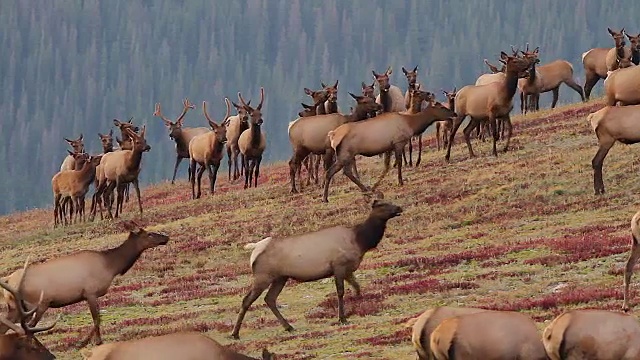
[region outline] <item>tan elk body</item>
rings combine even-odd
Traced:
[[[405,326],[412,328],[412,343],[416,351],[418,360],[434,360],[430,346],[430,336],[434,329],[443,321],[449,318],[465,314],[470,314],[485,311],[485,309],[448,306],[439,306],[441,307],[430,308],[417,317],[409,320]]]
[[[590,309],[588,310],[570,310],[556,317],[543,331],[542,341],[550,360],[573,360],[586,359],[609,360],[640,360],[640,324],[635,316],[618,312]]]
[[[640,142],[640,105],[631,105],[629,106],[607,106],[587,116],[589,122],[598,139],[599,148],[592,160],[594,187],[595,195],[604,194],[605,190],[602,171],[604,160],[611,148],[617,141],[628,145]]]
[[[96,168],[102,157],[86,156],[83,167],[79,170],[69,170],[61,171],[52,177],[51,183],[54,200],[54,227],[58,225],[63,221],[66,223],[66,219],[63,215],[63,210],[66,198],[70,198],[73,205],[71,208],[75,208],[76,220],[84,220],[85,196],[95,178]],[[73,222],[73,213],[70,213],[70,222]],[[79,157],[85,154],[80,154]]]
[[[208,173],[210,182],[210,190],[213,195],[218,171],[223,155],[224,145],[227,140],[226,135],[227,131],[226,120],[219,125],[209,117],[206,107],[206,102],[203,101],[203,113],[213,131],[198,135],[192,138],[189,144],[190,163],[189,167],[192,192],[192,198],[195,199],[201,197],[201,179],[205,169]],[[227,101],[226,115],[223,119],[228,119],[230,111],[229,101]],[[196,195],[195,187],[196,179],[198,191]],[[196,176],[196,165],[200,166]]]
[[[640,66],[632,65],[625,68],[621,68],[611,72],[604,82],[605,92],[605,104],[612,106],[619,104],[623,106],[628,105],[635,105],[640,104]]]
[[[82,347],[86,345],[95,334],[96,343],[101,344],[100,323],[100,317],[98,299],[106,294],[115,276],[125,274],[135,263],[145,249],[167,244],[169,237],[160,233],[148,232],[132,222],[126,222],[125,227],[129,232],[127,239],[117,247],[100,251],[96,250],[85,250],[49,260],[43,263],[30,265],[26,270],[20,269],[12,273],[7,279],[8,284],[15,287],[22,284],[17,288],[26,302],[38,306],[30,325],[34,327],[49,308],[60,308],[84,301],[88,304],[93,320],[94,325],[85,339],[81,343]],[[8,319],[14,322],[18,317],[14,296],[9,291],[3,291],[3,298],[10,308]]]
[[[475,313],[456,316],[442,321],[433,331],[430,338],[430,346],[436,360],[510,360],[514,359],[543,360],[547,359],[546,353],[534,321],[525,315],[517,312],[495,311],[484,311]]]
[[[137,360],[141,359],[168,360],[184,359],[189,360],[258,360],[258,359],[238,353],[222,345],[213,339],[203,334],[195,332],[180,332],[157,336],[151,336],[143,338],[100,345],[90,350],[86,350],[83,355],[85,360]],[[261,360],[275,360],[276,356],[263,348]]]
[[[506,76],[505,72],[506,66],[503,64],[502,68],[497,68],[497,67],[489,63],[487,59],[484,59],[484,63],[490,68],[491,73],[487,73],[480,75],[477,79],[475,83],[476,86],[481,85],[485,85],[491,83],[505,80]]]
[[[387,221],[402,214],[402,207],[374,200],[368,219],[352,227],[340,226],[331,227],[308,233],[281,238],[269,237],[258,242],[247,244],[245,248],[253,249],[249,261],[253,276],[251,288],[245,296],[232,333],[233,338],[238,338],[241,325],[245,315],[249,308],[265,290],[269,288],[265,300],[266,304],[284,328],[289,331],[294,329],[281,314],[277,307],[276,300],[290,278],[304,283],[334,276],[337,291],[339,322],[346,323],[344,307],[344,282],[349,283],[354,289],[356,296],[360,296],[360,287],[356,280],[354,273],[358,268],[366,252],[377,247],[385,233]]]

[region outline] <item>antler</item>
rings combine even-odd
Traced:
[[[38,303],[30,310],[26,309],[25,301],[19,291],[18,291],[5,282],[0,279],[0,286],[10,293],[14,298],[15,304],[20,316],[20,322],[22,329],[19,328],[9,320],[3,317],[0,317],[0,321],[16,332],[28,335],[32,335],[36,333],[51,330],[56,324],[60,317],[60,316],[50,325],[38,328],[29,326],[27,321],[37,310],[43,299],[44,291],[41,291]],[[29,257],[27,257],[23,269],[23,273],[18,286],[18,290],[22,288],[25,280],[28,265],[29,261]]]
[[[223,119],[223,125],[227,125],[229,122],[229,118],[231,111],[231,107],[229,99],[226,96],[225,98],[226,110],[226,114],[224,118]]]
[[[167,118],[163,115],[161,111],[161,107],[160,103],[157,103],[156,102],[154,111],[153,116],[158,117],[159,117],[164,121],[166,125],[171,125],[171,120]]]
[[[518,52],[519,52],[519,48],[514,48],[514,45],[510,45],[511,47],[511,48],[513,55],[511,56],[517,56]]]
[[[262,86],[260,89],[260,102],[257,108],[256,108],[257,110],[261,110],[264,100],[264,89]]]
[[[185,98],[183,101],[183,110],[179,117],[176,120],[176,124],[182,125],[182,122],[186,114],[189,109],[195,109],[195,105],[190,102],[188,98]]]

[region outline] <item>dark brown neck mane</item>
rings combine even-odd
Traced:
[[[428,107],[423,110],[416,113],[403,115],[407,120],[407,125],[412,129],[414,136],[416,136],[423,133],[429,126],[438,121],[448,119],[444,116],[438,116],[437,112],[439,112],[438,108]]]
[[[370,114],[366,109],[364,105],[358,104],[357,104],[355,108],[351,114],[347,116],[348,122],[355,122],[363,120],[367,118]]]
[[[537,79],[536,73],[535,62],[534,62],[529,70],[529,76],[527,80],[527,83],[530,84],[534,84]]]
[[[357,225],[353,228],[356,236],[355,241],[363,254],[372,249],[377,247],[384,235],[388,219],[384,219],[372,214],[362,223]]]
[[[105,250],[99,251],[106,259],[114,275],[123,275],[133,266],[140,256],[143,250],[138,247],[137,239],[134,235],[130,234],[128,238],[120,246]]]
[[[331,102],[333,101],[328,101],[328,108],[326,112],[328,114],[338,113],[337,101]],[[320,106],[324,107],[324,103]]]
[[[506,94],[506,98],[507,102],[512,100],[516,92],[517,88],[518,79],[519,79],[518,75],[518,71],[511,71],[511,70],[507,68],[506,73],[506,79],[504,83],[505,85]]]
[[[392,99],[389,92],[390,88],[384,92],[381,88],[380,93],[380,102],[382,106],[383,110],[382,111],[386,113],[387,112],[391,112],[392,104]]]
[[[261,139],[261,126],[257,124],[253,123],[252,122],[250,126],[251,132],[251,145],[254,149],[259,147]]]

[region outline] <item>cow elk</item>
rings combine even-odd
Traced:
[[[433,331],[442,321],[455,316],[480,312],[488,310],[476,308],[457,307],[445,306],[430,308],[417,317],[409,320],[404,326],[412,328],[412,342],[417,355],[418,360],[433,360],[433,354],[430,347],[430,336]]]
[[[547,360],[547,355],[534,321],[522,313],[502,311],[484,311],[474,313],[455,316],[444,320],[431,332],[430,347],[436,360],[483,360],[487,359],[500,360],[520,359],[535,360]]]
[[[458,116],[454,119],[445,157],[446,162],[450,161],[450,154],[456,133],[466,116],[470,116],[471,120],[464,130],[465,140],[471,157],[475,157],[470,141],[471,132],[483,121],[488,121],[493,137],[492,154],[497,157],[496,143],[498,139],[497,120],[502,119],[507,132],[507,138],[503,150],[507,151],[512,134],[512,126],[509,114],[513,106],[513,97],[516,91],[518,80],[527,69],[532,65],[533,61],[515,56],[510,56],[501,51],[501,57],[506,63],[506,80],[478,86],[468,85],[458,90],[455,99],[455,112]]]
[[[640,325],[637,318],[633,315],[610,311],[590,309],[580,309],[567,311],[555,318],[543,331],[542,341],[548,356],[551,360],[578,359],[621,360],[635,360],[640,359]]]
[[[612,146],[617,142],[629,145],[640,142],[640,105],[633,105],[629,106],[607,106],[587,116],[589,122],[597,137],[599,148],[592,160],[594,190],[596,195],[604,194],[605,190],[603,179],[603,173],[602,169],[604,160]]]
[[[325,157],[333,157],[329,140],[327,136],[330,131],[345,123],[354,122],[365,119],[373,113],[381,110],[381,105],[375,102],[373,98],[366,96],[359,96],[349,93],[350,96],[356,100],[356,107],[351,115],[346,115],[339,113],[302,117],[290,122],[288,131],[289,135],[289,139],[293,149],[293,154],[289,161],[291,188],[291,193],[297,193],[296,180],[296,174],[299,174],[303,159],[310,154],[325,155]]]
[[[605,94],[605,101],[606,105],[613,106],[619,104],[623,106],[640,104],[640,91],[638,91],[640,80],[640,66],[637,66],[628,59],[628,66],[623,68],[618,69],[609,73],[608,77],[604,80]]]
[[[242,97],[238,92],[238,97],[242,105],[249,115],[250,119],[249,128],[242,133],[238,140],[239,149],[242,155],[243,164],[245,171],[245,180],[244,189],[251,187],[252,179],[254,182],[253,186],[257,187],[260,170],[260,165],[266,145],[266,138],[260,127],[263,123],[262,112],[261,110],[264,102],[264,90],[261,86],[260,91],[260,102],[256,108],[251,107]]]
[[[224,99],[228,107],[230,102],[236,110],[236,114],[225,118],[227,130],[227,142],[226,144],[228,160],[228,171],[229,181],[234,181],[244,174],[243,164],[238,165],[238,156],[240,153],[238,142],[240,135],[249,128],[249,115],[243,106],[231,101],[227,98]],[[250,99],[248,103],[250,106]]]
[[[587,101],[589,100],[592,89],[600,79],[607,79],[607,61],[608,53],[613,50],[614,54],[617,53],[616,48],[619,44],[624,42],[623,32],[624,34],[624,28],[619,32],[614,31],[609,28],[606,28],[615,41],[616,47],[612,48],[593,48],[587,51],[582,54],[582,61],[585,72],[584,96]]]
[[[175,141],[176,153],[176,159],[171,184],[174,184],[177,171],[179,165],[183,159],[189,159],[189,143],[193,137],[200,134],[204,134],[210,130],[204,127],[193,128],[183,127],[185,115],[191,109],[195,109],[195,105],[190,102],[186,97],[183,101],[183,109],[181,113],[174,122],[164,116],[161,111],[161,107],[160,103],[156,103],[153,115],[162,119],[169,132],[169,138]]]
[[[86,301],[92,316],[94,325],[88,335],[80,343],[81,347],[85,347],[94,336],[97,344],[102,344],[100,329],[100,316],[98,299],[106,294],[115,276],[125,274],[135,263],[145,250],[167,244],[169,237],[163,234],[146,231],[133,221],[122,223],[129,234],[126,240],[117,247],[100,251],[96,250],[84,250],[36,264],[31,265],[27,268],[16,270],[7,278],[7,283],[11,286],[16,286],[20,284],[17,288],[27,305],[35,307],[35,314],[29,325],[34,327],[49,308],[59,308]],[[8,319],[14,323],[20,316],[16,309],[21,302],[10,292],[4,291],[4,299],[10,309]]]
[[[132,117],[126,122],[122,122],[117,119],[113,120],[114,125],[119,128],[121,137],[120,139],[117,135],[115,139],[118,144],[120,150],[133,150],[133,141],[127,133],[128,129],[136,133],[138,133],[140,129],[132,123],[134,117]],[[125,202],[129,202],[129,184],[126,184],[124,189],[125,193]],[[122,209],[119,210],[122,211]]]
[[[63,139],[72,147],[74,153],[84,153],[83,133],[78,138],[74,140],[66,138]],[[61,164],[60,171],[69,170],[75,170],[75,158],[71,155],[67,155]]]
[[[134,360],[143,359],[166,360],[182,359],[197,360],[207,360],[211,359],[222,360],[257,360],[259,359],[244,355],[222,345],[213,339],[203,334],[196,332],[178,332],[164,335],[154,336],[100,345],[90,350],[86,350],[83,355],[85,360]],[[275,360],[277,356],[266,349],[262,349],[261,360]]]
[[[435,123],[436,129],[436,141],[438,150],[444,150],[447,145],[453,119],[446,119],[448,120],[439,121]],[[453,110],[455,106],[455,98],[457,91],[455,86],[452,91],[448,91],[442,90],[443,93],[447,100],[443,105],[449,109]]]
[[[605,59],[605,63],[607,71],[614,71],[623,66],[619,62],[620,59],[631,58],[631,53],[630,49],[625,47],[626,44],[625,39],[625,33],[623,27],[619,33],[608,28],[609,34],[614,38],[615,47],[610,49],[607,53]]]
[[[213,195],[218,171],[222,158],[224,155],[223,149],[226,142],[227,124],[225,120],[219,125],[209,117],[206,107],[206,102],[203,101],[203,113],[213,131],[194,136],[189,144],[190,163],[189,168],[191,173],[189,177],[191,182],[192,194],[193,199],[200,198],[201,194],[201,181],[204,171],[207,170],[209,177],[211,194]],[[230,106],[227,100],[226,116],[222,119],[228,119],[230,112]],[[196,177],[198,190],[196,195],[195,189]],[[200,166],[196,175],[196,165]]]
[[[290,278],[302,282],[316,281],[325,278],[334,277],[338,300],[338,314],[340,323],[347,323],[344,307],[344,282],[349,283],[354,289],[356,296],[360,296],[361,289],[354,275],[366,253],[378,246],[385,233],[387,221],[402,214],[402,208],[392,204],[375,201],[372,205],[368,218],[363,222],[351,227],[337,226],[299,235],[283,238],[268,237],[258,242],[245,245],[246,249],[253,249],[249,261],[253,276],[251,288],[242,301],[242,305],[231,336],[238,339],[241,325],[246,313],[255,300],[269,287],[264,301],[286,331],[293,331],[292,327],[278,310],[276,302],[277,298]]]
[[[326,87],[322,82],[323,90],[314,91],[304,87],[304,92],[311,97],[314,102],[312,106],[315,110],[315,114],[310,111],[305,111],[305,116],[299,115],[301,117],[329,114],[328,110],[336,110],[330,113],[337,113],[337,105],[334,107],[329,108],[329,90],[334,90],[329,87]],[[319,166],[323,156],[311,153],[304,158],[302,162],[307,171],[307,185],[310,185],[311,179],[313,178],[316,184],[319,182]],[[337,101],[337,83],[336,81],[335,90],[335,98],[334,102]],[[325,163],[325,170],[328,165]],[[300,172],[301,168],[297,171]]]
[[[342,169],[345,175],[360,188],[362,192],[373,192],[390,169],[390,160],[391,152],[394,152],[398,171],[398,184],[403,186],[402,173],[402,153],[406,144],[412,137],[422,133],[433,123],[455,116],[454,112],[439,103],[428,106],[416,114],[404,113],[384,113],[371,119],[353,123],[348,123],[341,125],[334,130],[328,132],[330,144],[336,155],[336,161],[325,174],[324,190],[322,201],[327,202],[330,183],[333,176]],[[384,154],[384,170],[372,188],[366,186],[353,174],[352,169],[356,155],[369,156]],[[414,90],[421,100],[425,100],[433,94],[419,90]]]
[[[413,90],[420,89],[420,84],[417,83],[417,76],[418,66],[416,65],[413,70],[409,71],[403,67],[402,68],[403,73],[407,79],[408,87],[407,92],[406,90],[404,100],[405,102],[405,107],[407,110],[411,110],[411,91]],[[416,161],[416,166],[419,166],[421,162],[422,142],[422,133],[416,137],[418,144],[418,158]],[[409,166],[413,166],[412,156],[413,148],[412,139],[408,144],[409,160],[408,162]],[[416,108],[418,113],[422,107],[427,105],[427,101],[423,101],[420,106]],[[403,152],[403,158],[406,158],[406,156]]]
[[[324,105],[326,115],[327,114],[337,113],[338,111],[337,101],[338,97],[338,81],[337,79],[334,85],[328,85],[321,83],[324,91],[327,95],[327,99]]]

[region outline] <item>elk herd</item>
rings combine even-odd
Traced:
[[[442,91],[446,99],[442,103],[418,81],[418,67],[402,70],[408,86],[405,92],[391,82],[392,67],[381,73],[372,70],[373,83],[361,82],[361,94],[348,93],[355,102],[347,114],[338,108],[338,81],[315,90],[303,88],[312,105],[301,103],[303,109],[287,127],[292,153],[289,163],[291,193],[299,193],[303,185],[302,170],[306,170],[306,187],[322,186],[322,201],[327,202],[332,179],[340,171],[366,195],[372,195],[394,164],[399,186],[403,185],[402,166],[413,167],[413,140],[417,140],[416,167],[421,164],[422,136],[431,125],[435,126],[437,150],[446,150],[445,160],[449,162],[456,133],[466,118],[470,119],[462,132],[470,157],[476,157],[470,141],[474,138],[484,142],[486,135],[492,142],[491,155],[498,156],[498,141],[505,141],[501,150],[507,152],[514,131],[510,115],[519,92],[521,113],[538,111],[540,94],[552,91],[552,108],[556,106],[563,82],[587,101],[596,82],[604,78],[605,107],[587,116],[600,145],[592,161],[595,194],[603,194],[602,161],[616,141],[626,144],[640,143],[640,34],[636,36],[608,29],[615,46],[591,49],[581,55],[586,77],[584,88],[576,83],[572,64],[562,58],[541,65],[540,47],[499,53],[500,68],[484,60],[490,72],[480,76],[474,84]],[[37,333],[52,330],[57,322],[37,327],[46,311],[86,301],[94,325],[78,346],[85,347],[93,339],[97,347],[83,350],[85,359],[251,359],[198,332],[181,332],[102,344],[99,298],[107,294],[114,277],[125,275],[145,250],[168,244],[169,235],[148,231],[133,221],[125,221],[128,236],[118,247],[102,250],[84,250],[36,264],[28,263],[0,280],[6,313],[0,315],[0,359],[51,359],[56,357],[34,337]],[[436,306],[407,322],[418,359],[567,359],[640,360],[640,322],[631,314],[601,310],[570,310],[558,315],[540,334],[534,321],[524,313],[464,307]],[[354,275],[367,252],[377,247],[384,236],[388,221],[404,213],[400,206],[373,199],[368,216],[358,224],[334,226],[284,238],[269,237],[248,245],[252,282],[240,305],[231,336],[238,340],[241,326],[250,307],[266,289],[265,304],[287,332],[294,329],[279,310],[276,300],[290,278],[303,283],[333,277],[338,301],[338,322],[347,323],[344,305],[345,281],[359,296],[362,290]],[[132,118],[127,121],[112,120],[120,132],[113,147],[113,131],[98,134],[103,152],[91,155],[86,152],[82,133],[77,139],[64,139],[71,147],[59,170],[51,180],[54,202],[54,227],[85,220],[85,197],[93,183],[89,221],[106,208],[108,218],[118,217],[129,198],[129,184],[135,189],[140,214],[143,210],[139,185],[143,154],[151,150],[145,138],[146,126],[135,126]],[[184,127],[185,114],[197,107],[185,98],[180,115],[175,120],[165,117],[158,102],[152,115],[161,119],[177,149],[171,181],[173,185],[182,159],[188,159],[188,175],[193,200],[201,197],[201,178],[207,171],[210,191],[213,195],[218,171],[226,151],[229,182],[244,178],[244,188],[257,187],[261,163],[267,143],[263,127],[264,88],[255,107],[238,92],[238,103],[225,98],[226,113],[218,122],[210,116],[205,100],[201,107],[208,127]],[[624,312],[630,311],[629,287],[634,266],[640,256],[640,210],[631,220],[632,246],[624,273]],[[371,157],[383,157],[383,169],[372,186],[363,184],[356,165],[357,156]],[[276,359],[276,355],[263,348],[261,359]]]

